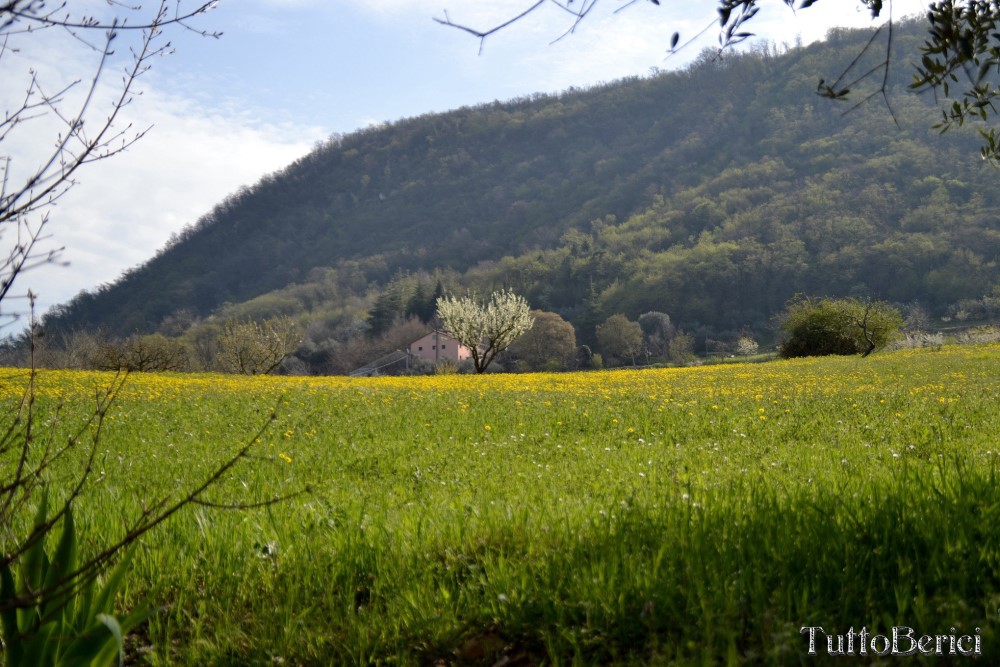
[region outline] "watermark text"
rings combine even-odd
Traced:
[[[865,627],[856,632],[852,626],[843,634],[830,633],[820,626],[803,626],[799,633],[807,636],[808,646],[807,654],[811,656],[823,654],[834,656],[911,656],[915,655],[936,656],[952,655],[971,656],[981,656],[980,628],[975,628],[975,635],[958,635],[954,627],[950,628],[950,634],[918,635],[913,628],[906,626],[896,626],[884,634],[874,634]]]

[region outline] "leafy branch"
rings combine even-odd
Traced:
[[[932,89],[936,96],[939,89],[946,99],[950,98],[956,83],[965,88],[942,111],[942,119],[932,127],[944,132],[976,119],[986,122],[990,116],[997,113],[996,101],[1000,94],[996,78],[1000,71],[1000,3],[996,0],[947,0],[931,3],[928,11],[929,37],[921,47],[922,56],[910,87],[916,90]],[[984,142],[980,150],[982,158],[996,165],[1000,160],[1000,139],[995,128],[983,128],[979,130]]]

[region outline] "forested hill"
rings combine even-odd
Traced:
[[[833,101],[814,94],[820,77],[831,80],[859,54],[871,34],[867,31],[835,31],[827,42],[779,53],[771,47],[717,59],[705,55],[683,71],[404,120],[332,139],[289,167],[229,197],[146,264],[94,292],[83,293],[44,319],[53,331],[102,327],[117,334],[153,331],[178,311],[194,318],[275,290],[291,315],[326,308],[330,329],[363,315],[404,276],[444,276],[447,288],[510,286],[526,294],[534,307],[562,313],[586,340],[599,317],[659,310],[690,329],[728,330],[764,325],[792,294],[865,294],[902,303],[917,301],[939,316],[962,300],[976,300],[1000,286],[1000,212],[996,185],[1000,172],[979,160],[976,132],[939,134],[930,127],[940,114],[932,97],[906,91],[925,25],[897,25],[889,87],[890,112],[879,96],[845,115],[852,102]],[[296,297],[292,284],[315,286],[309,298]],[[868,53],[877,61],[885,52],[876,44]],[[850,97],[857,102],[867,93],[859,88]]]

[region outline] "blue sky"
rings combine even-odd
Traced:
[[[25,275],[14,291],[37,291],[42,309],[117,278],[123,270],[146,261],[175,233],[198,219],[229,194],[290,163],[332,133],[347,133],[371,124],[540,92],[553,92],[681,66],[717,41],[718,32],[710,29],[699,43],[668,59],[665,49],[674,30],[691,37],[713,22],[715,0],[663,0],[658,8],[642,0],[615,14],[623,0],[602,0],[574,34],[551,44],[572,25],[569,16],[551,3],[486,41],[482,55],[476,38],[433,21],[445,15],[478,28],[494,25],[532,5],[534,0],[221,0],[209,14],[192,22],[197,28],[224,33],[216,40],[173,29],[166,34],[176,52],[157,61],[139,84],[143,94],[126,109],[126,120],[151,131],[126,153],[81,172],[80,183],[53,211],[48,225],[51,246],[65,246],[66,266],[43,266]],[[29,66],[53,82],[90,75],[94,56],[76,40],[56,33],[19,39],[19,52],[0,58],[0,105],[7,109],[22,95]],[[867,26],[873,23],[858,0],[822,0],[809,9],[793,13],[779,0],[766,1],[752,25],[758,35],[780,45],[819,40],[831,25]],[[0,145],[0,153],[25,170],[41,147],[52,145],[51,129],[39,123]],[[921,12],[924,2],[895,0],[896,16]],[[70,5],[88,7],[96,13],[109,11],[103,0],[76,0]],[[117,71],[103,80],[105,97],[114,94]]]

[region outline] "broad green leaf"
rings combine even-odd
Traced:
[[[120,654],[119,648],[121,642],[116,643],[116,636],[113,629],[106,623],[105,614],[97,614],[74,638],[60,655],[60,662],[65,665],[97,664],[104,665],[109,664],[116,654]]]
[[[76,596],[75,605],[75,612],[72,621],[72,631],[81,634],[95,616],[98,610],[93,607],[94,597],[94,591],[96,586],[97,576],[87,577],[87,580]]]
[[[11,666],[21,664],[23,653],[19,638],[18,615],[14,607],[4,608],[7,604],[13,605],[17,596],[16,585],[8,563],[0,567],[0,608],[4,609],[0,614],[0,622],[5,649],[7,664]]]
[[[47,556],[44,551],[45,535],[40,535],[23,555],[20,565],[20,577],[24,592],[34,592],[40,589],[44,581]],[[43,493],[36,513],[32,535],[47,523],[47,507],[48,493],[47,488]]]
[[[58,643],[53,636],[55,633],[58,638],[59,623],[52,622],[43,624],[36,629],[32,630],[31,634],[21,639],[23,654],[21,664],[27,667],[38,667],[52,663],[52,656]],[[8,667],[18,667],[13,664]]]
[[[124,663],[124,653],[123,634],[122,629],[117,618],[111,615],[102,613],[97,615],[97,620],[106,626],[113,636],[117,644],[119,660],[119,667],[123,667]]]
[[[76,541],[74,520],[71,507],[67,507],[63,520],[63,530],[58,546],[48,566],[48,570],[44,585],[45,591],[45,603],[42,610],[43,615],[54,609],[58,610],[59,606],[71,602],[67,598],[72,592],[73,582],[63,581],[76,569]],[[61,584],[65,586],[68,584],[70,588],[57,598],[53,598],[53,589]]]
[[[109,613],[114,611],[114,599],[117,594],[134,553],[134,549],[130,548],[126,552],[120,561],[103,584],[94,604],[94,611],[100,613]]]

